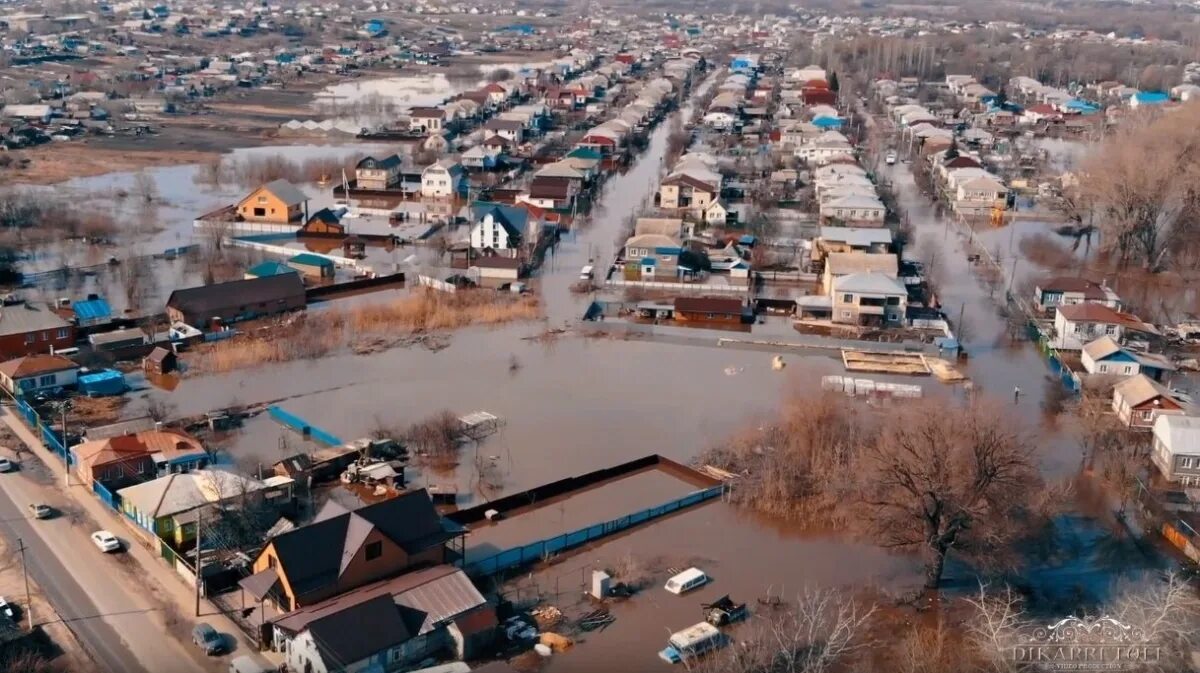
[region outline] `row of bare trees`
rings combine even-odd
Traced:
[[[865,405],[847,404],[845,398],[824,395],[795,398],[787,404],[779,419],[710,452],[704,458],[711,464],[744,475],[733,492],[736,500],[769,514],[814,524],[839,526],[889,548],[920,552],[926,565],[926,587],[937,588],[952,552],[971,562],[988,565],[1012,561],[1015,542],[1039,534],[1047,521],[1046,488],[1039,476],[1034,446],[1018,429],[1022,426],[997,405],[981,402],[955,407],[943,400],[918,402],[881,412]]]

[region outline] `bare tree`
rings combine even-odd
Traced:
[[[134,175],[133,182],[133,194],[141,201],[147,203],[153,202],[157,197],[157,187],[153,178],[146,171],[139,171]]]
[[[888,429],[867,449],[862,468],[861,492],[865,518],[874,534],[888,547],[919,550],[926,559],[926,588],[936,588],[941,580],[950,551],[997,560],[1030,520],[1039,479],[1034,463],[1032,446],[1018,432],[1019,424],[1014,424],[994,407],[978,404],[948,411],[944,403],[931,401],[908,408],[893,417]]]

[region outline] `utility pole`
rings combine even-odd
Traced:
[[[64,474],[65,484],[68,488],[71,484],[71,468],[70,451],[67,426],[67,417],[68,401],[63,401],[59,406],[61,414],[62,430],[62,442],[65,454],[64,456],[65,468]]]
[[[33,603],[32,605],[25,552],[25,546],[22,539],[18,538],[19,551],[21,558],[22,570],[24,582],[25,594],[25,608],[27,615],[27,628],[32,632],[35,623],[34,618]]]
[[[200,609],[201,597],[202,568],[203,564],[202,555],[202,533],[203,507],[197,509],[196,536],[196,569],[195,586],[195,616],[199,617],[201,613]]]

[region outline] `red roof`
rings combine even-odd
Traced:
[[[806,81],[803,85],[804,88],[829,89],[829,85],[827,81],[823,79],[812,79]]]
[[[1158,334],[1157,330],[1151,325],[1130,314],[1119,312],[1103,304],[1089,303],[1060,306],[1056,309],[1067,320],[1073,322],[1091,322],[1120,325],[1132,330],[1153,334]]]

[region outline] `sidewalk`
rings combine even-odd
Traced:
[[[67,486],[67,467],[19,418],[11,409],[3,408],[3,421],[55,477],[55,490],[67,496],[100,528],[109,530],[129,543],[123,556],[132,561],[129,568],[131,577],[111,577],[114,583],[124,585],[127,594],[143,596],[163,605],[165,614],[179,620],[170,625],[165,618],[158,619],[162,634],[182,640],[187,639],[192,628],[200,621],[208,622],[219,632],[237,640],[233,656],[251,655],[262,665],[272,668],[276,665],[262,657],[237,625],[223,614],[206,598],[200,602],[201,617],[195,617],[196,603],[195,591],[153,551],[147,547],[141,532],[131,530],[126,518],[102,502],[72,474],[70,479],[71,485]],[[197,652],[193,652],[189,642],[182,642],[182,646],[197,659],[203,669],[225,672],[227,664],[219,659],[201,658]]]

